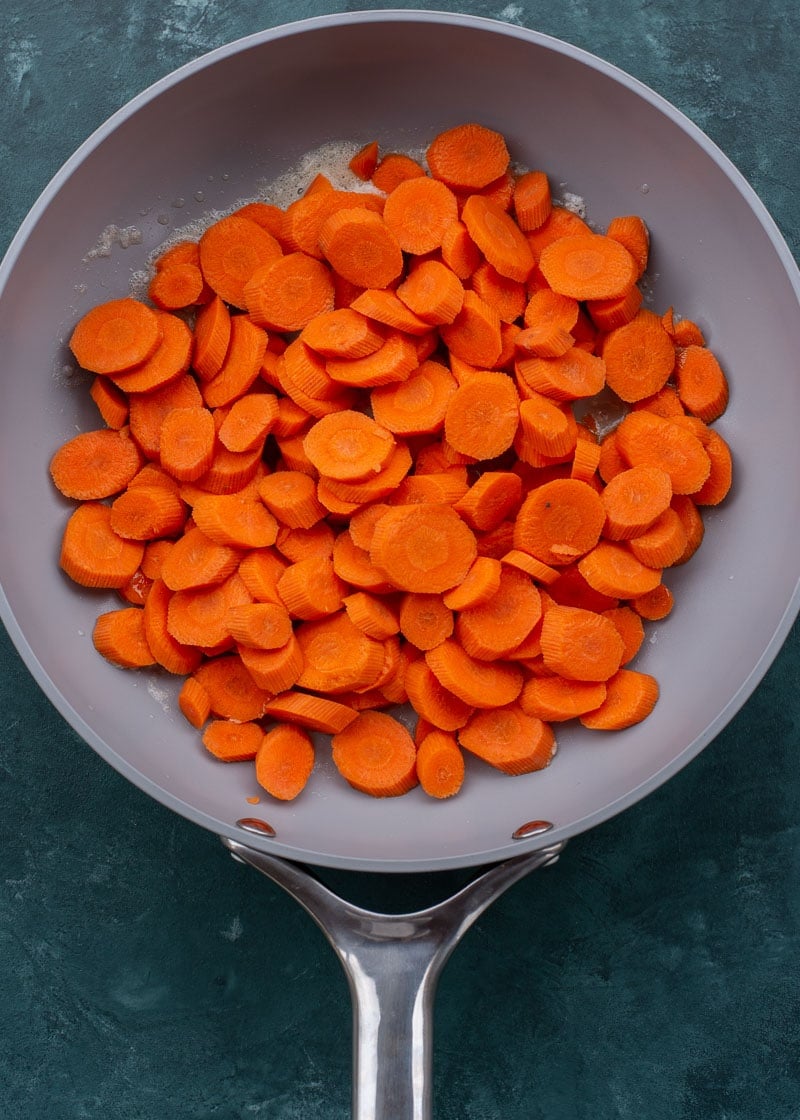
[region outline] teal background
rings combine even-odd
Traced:
[[[446,966],[438,994],[435,1043],[435,1114],[438,1120],[792,1120],[800,1116],[800,688],[800,639],[796,628],[758,690],[737,718],[685,771],[626,814],[571,842],[557,867],[528,877],[483,916]],[[170,813],[124,781],[79,740],[46,701],[2,632],[0,660],[0,1117],[56,1120],[163,1120],[165,1116],[203,1120],[338,1120],[349,1115],[349,997],[338,965],[319,931],[294,902],[251,870],[232,863],[216,838]],[[799,170],[800,10],[796,4],[652,1],[528,3],[465,3],[456,10],[518,22],[584,47],[635,75],[677,105],[715,140],[761,194],[796,257],[800,248]],[[164,73],[227,41],[294,18],[343,10],[320,0],[287,4],[198,0],[101,0],[67,3],[3,0],[0,11],[0,246],[4,249],[42,188],[81,141],[113,111]],[[445,895],[464,875],[381,878],[329,873],[324,877],[359,900],[397,911]]]

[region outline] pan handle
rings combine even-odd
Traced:
[[[235,859],[251,865],[279,885],[300,903],[323,930],[344,968],[350,988],[353,1007],[354,1062],[353,1069],[353,1120],[431,1120],[432,1021],[435,990],[443,965],[463,935],[496,898],[530,871],[555,863],[565,843],[561,842],[492,866],[452,896],[431,907],[410,913],[387,915],[358,907],[329,890],[306,868],[223,837],[222,842]]]

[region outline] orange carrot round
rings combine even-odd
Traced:
[[[56,488],[66,497],[81,500],[102,499],[118,493],[124,489],[137,473],[141,464],[140,456],[133,441],[114,429],[101,429],[81,433],[65,443],[56,451],[50,462],[50,474]]]
[[[403,794],[417,784],[416,765],[416,748],[410,735],[403,725],[384,713],[372,711],[361,712],[347,728],[332,737],[332,756],[336,768],[353,788],[376,797],[398,796]]]
[[[542,273],[553,290],[579,300],[606,299],[621,295],[635,283],[637,276],[636,264],[627,249],[619,242],[603,235],[588,233],[563,237],[545,246],[538,263]]]
[[[456,126],[439,133],[427,148],[426,156],[432,175],[452,187],[462,189],[479,189],[485,187],[504,174],[508,166],[510,158],[504,137],[498,132],[476,123],[469,123]]]
[[[416,767],[419,784],[427,795],[440,799],[451,797],[458,793],[463,783],[465,771],[463,755],[454,736],[435,728],[422,738],[417,748]]]
[[[397,185],[387,197],[383,213],[384,220],[403,251],[418,255],[427,253],[440,247],[447,228],[458,220],[458,205],[455,195],[443,182],[423,176],[406,179]]]
[[[261,787],[278,800],[288,801],[296,798],[305,787],[313,769],[315,758],[314,747],[308,734],[300,728],[287,724],[278,724],[263,735],[255,757],[255,767],[256,779]]]
[[[372,561],[394,585],[402,590],[429,593],[440,593],[454,587],[462,581],[477,555],[475,536],[450,506],[417,505],[390,509],[376,524],[370,551]]]
[[[539,770],[549,765],[556,752],[556,742],[550,725],[535,717],[527,715],[517,703],[488,710],[476,712],[464,728],[458,732],[458,741],[461,746],[487,763],[509,775],[517,775]]]
[[[84,315],[76,326],[69,341],[69,346],[79,364],[84,368],[98,374],[118,374],[146,361],[156,350],[161,340],[161,323],[157,313],[143,303],[131,297],[99,304]]]

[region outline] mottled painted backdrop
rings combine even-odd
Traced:
[[[800,771],[800,642],[796,631],[752,700],[725,733],[675,780],[628,813],[570,844],[558,867],[523,881],[481,919],[448,964],[440,987],[436,1020],[435,1104],[438,1120],[794,1120],[800,1115]],[[161,809],[104,765],[56,716],[3,636],[0,649],[0,1116],[13,1120],[162,1120],[166,1116],[202,1120],[341,1120],[349,1114],[349,1039],[346,985],[319,931],[292,901],[225,855],[215,838]],[[763,197],[796,256],[800,249],[799,132],[800,11],[796,3],[650,0],[530,2],[513,4],[465,3],[460,10],[529,26],[589,49],[632,73],[674,102],[719,143]],[[0,244],[4,248],[37,195],[67,156],[106,117],[146,85],[211,47],[286,20],[340,10],[319,0],[287,4],[201,0],[2,0],[0,21]],[[329,878],[371,903],[400,910],[453,885],[459,876],[376,882],[344,875]]]

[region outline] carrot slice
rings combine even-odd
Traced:
[[[418,255],[428,253],[440,247],[447,228],[458,220],[458,205],[455,195],[443,182],[423,176],[406,179],[397,185],[387,197],[383,213],[384,220],[403,251]]]
[[[327,513],[316,497],[316,483],[312,477],[300,471],[282,470],[266,476],[258,485],[258,493],[267,508],[280,523],[291,528],[309,528],[318,523]]]
[[[169,537],[179,532],[186,519],[185,507],[177,493],[165,486],[134,485],[118,496],[111,506],[111,527],[122,537],[137,540],[151,540],[161,537]]]
[[[729,391],[726,377],[715,355],[703,346],[690,345],[678,350],[676,369],[676,382],[679,399],[688,411],[709,424],[721,415],[727,406]]]
[[[153,276],[148,287],[148,296],[154,305],[163,310],[175,310],[190,307],[200,301],[206,288],[202,272],[197,264],[187,262],[163,267]]]
[[[636,264],[629,252],[621,243],[604,235],[590,233],[562,237],[543,248],[538,264],[552,290],[580,300],[607,299],[622,295],[635,283],[637,276]]]
[[[143,620],[147,642],[158,664],[167,671],[176,675],[183,675],[193,672],[198,666],[202,658],[201,650],[178,643],[167,630],[168,610],[172,593],[160,577],[155,577],[143,607]]]
[[[174,592],[169,602],[167,618],[167,630],[179,644],[211,649],[225,642],[230,636],[228,625],[228,615],[231,609],[249,603],[251,599],[245,585],[236,572],[225,580],[213,586],[188,588]]]
[[[387,194],[391,193],[400,183],[411,178],[420,177],[426,174],[424,168],[414,159],[403,153],[390,152],[383,156],[370,179],[375,187]]]
[[[640,310],[643,300],[642,289],[635,285],[621,295],[611,299],[587,301],[586,306],[593,323],[599,330],[608,332],[626,325],[635,319]]]
[[[236,452],[249,451],[263,448],[265,438],[272,428],[278,413],[278,401],[276,396],[269,392],[253,392],[233,402],[229,411],[217,433],[220,442],[230,451]]]
[[[384,713],[373,711],[364,711],[343,730],[332,737],[332,757],[337,770],[353,788],[375,797],[399,796],[407,792],[417,784],[416,767],[416,748],[410,735],[403,725]]]
[[[457,382],[447,368],[438,361],[428,360],[422,362],[405,381],[372,388],[370,396],[373,417],[378,424],[394,434],[408,435],[431,433],[440,429],[443,424],[448,404],[457,388]]]
[[[177,379],[188,370],[191,356],[192,334],[185,322],[175,315],[158,311],[161,336],[157,348],[144,362],[125,371],[110,375],[115,385],[126,393],[148,392]]]
[[[605,385],[606,369],[604,360],[574,345],[563,354],[552,358],[540,357],[518,359],[515,368],[518,379],[526,383],[530,389],[555,400],[567,401],[597,395]]]
[[[304,665],[297,683],[302,687],[329,694],[372,686],[382,671],[384,662],[384,650],[382,644],[371,639],[355,626],[343,610],[326,618],[301,623],[296,630],[296,637],[303,655]]]
[[[277,580],[278,595],[293,618],[316,619],[331,615],[341,610],[347,587],[335,572],[332,561],[328,557],[310,556],[287,567]]]
[[[50,474],[56,488],[66,497],[81,500],[93,500],[109,497],[125,489],[140,468],[141,462],[135,443],[125,435],[114,429],[101,429],[81,433],[65,443],[56,451],[50,462]]]
[[[620,242],[628,251],[636,263],[638,280],[647,268],[650,246],[650,238],[648,229],[642,218],[637,215],[626,215],[613,218],[606,230],[606,235],[611,238]]]
[[[573,680],[592,681],[607,681],[621,666],[624,649],[622,639],[612,621],[600,614],[580,608],[555,605],[545,612],[541,630],[541,649],[545,665],[560,676]]]
[[[394,291],[368,288],[359,293],[351,305],[351,309],[381,324],[414,336],[422,336],[431,331],[431,325],[412,312],[399,298]]]
[[[464,288],[455,273],[444,264],[436,260],[425,260],[416,265],[397,289],[398,298],[409,307],[413,313],[430,325],[451,324],[461,309],[464,299]]]
[[[552,202],[550,185],[546,173],[540,170],[532,170],[520,176],[515,182],[512,202],[517,224],[525,233],[540,228],[552,211]]]
[[[526,234],[526,238],[534,256],[535,262],[539,262],[543,251],[550,244],[566,236],[592,233],[590,227],[574,212],[560,205],[554,205],[550,213],[543,223],[537,229]],[[545,286],[549,286],[542,276],[541,280]]]
[[[333,554],[334,569],[341,579],[357,588],[378,594],[387,593],[396,589],[388,579],[385,572],[372,563],[369,551],[361,548],[355,544],[349,530],[344,530],[338,534],[334,545]]]
[[[330,360],[327,364],[327,374],[340,385],[368,388],[405,380],[420,363],[419,355],[412,341],[399,332],[395,332],[388,335],[378,350],[363,358],[352,360]]]
[[[95,647],[102,656],[117,666],[125,668],[138,668],[154,665],[155,659],[146,640],[143,611],[141,607],[130,607],[105,612],[98,616],[93,630],[92,639]]]
[[[647,674],[627,669],[620,669],[618,673],[607,682],[607,695],[603,703],[595,711],[580,716],[580,722],[586,727],[595,730],[620,730],[638,723],[649,715],[658,699],[659,689],[655,678]]]
[[[293,801],[304,789],[310,777],[315,761],[314,747],[307,733],[296,727],[286,724],[279,724],[263,735],[255,757],[255,767],[256,779],[261,787],[277,800]]]
[[[604,594],[621,598],[634,598],[654,589],[661,582],[661,570],[649,568],[642,564],[625,544],[606,541],[602,541],[577,562],[579,570],[590,586]]]
[[[336,272],[352,283],[364,288],[384,288],[399,277],[403,269],[402,252],[396,238],[379,214],[365,209],[352,208],[335,212],[325,222],[320,233],[319,244],[325,257]]]
[[[229,347],[224,361],[218,373],[202,385],[202,393],[205,404],[210,408],[217,408],[230,404],[246,393],[258,378],[267,344],[266,333],[240,314],[232,318]]]
[[[332,734],[342,730],[353,721],[357,713],[348,705],[322,697],[292,690],[281,693],[266,704],[266,714],[299,724],[310,729]]]
[[[277,522],[270,512],[257,500],[236,494],[224,495],[209,494],[198,497],[192,508],[192,516],[197,528],[214,544],[237,549],[264,548],[276,543],[278,528]]]
[[[327,358],[354,359],[365,357],[375,352],[385,340],[380,330],[371,323],[365,314],[351,306],[320,313],[305,327],[302,336],[304,342],[318,353]]]
[[[517,775],[536,771],[548,766],[556,752],[556,743],[552,728],[546,723],[536,717],[527,715],[519,704],[512,704],[474,713],[467,725],[458,732],[458,741],[463,748],[494,767],[509,775]]]
[[[212,714],[230,720],[245,722],[261,719],[265,712],[265,706],[271,698],[270,692],[257,686],[246,669],[242,660],[235,652],[206,661],[194,670],[195,679],[206,689],[209,696]]]
[[[458,451],[478,459],[491,459],[503,453],[512,445],[519,421],[520,411],[519,394],[512,378],[501,372],[479,372],[457,388],[449,400],[445,414],[444,429],[447,442]]]
[[[258,724],[250,721],[242,722],[237,720],[224,719],[212,721],[203,733],[202,740],[204,746],[216,758],[224,762],[237,762],[252,761],[256,758],[258,750],[263,738],[263,731]]]
[[[163,420],[159,436],[160,464],[172,477],[182,481],[193,481],[199,479],[210,467],[213,459],[215,436],[214,420],[210,411],[205,407],[191,406],[172,410]]]
[[[701,443],[692,432],[668,420],[642,410],[629,412],[616,428],[616,446],[630,466],[648,465],[662,468],[670,477],[674,494],[691,494],[699,490],[710,474],[710,459]]]
[[[154,354],[161,340],[161,321],[157,313],[140,301],[129,297],[102,303],[91,309],[78,322],[69,341],[69,346],[78,363],[85,369],[98,374],[117,374],[137,366]]]
[[[283,252],[277,240],[260,225],[246,217],[231,215],[212,224],[202,235],[199,242],[199,249],[201,269],[206,282],[222,299],[238,308],[247,308],[244,293],[245,285],[256,270],[282,256]]]
[[[479,189],[485,187],[504,174],[511,160],[504,137],[498,132],[476,123],[466,123],[446,130],[438,134],[427,148],[426,157],[432,175],[452,187],[462,189]]]
[[[462,210],[461,219],[466,226],[470,236],[489,262],[499,274],[512,280],[525,282],[536,264],[533,255],[525,236],[511,217],[500,206],[483,196],[477,194],[469,196]]]
[[[499,357],[502,349],[502,342],[499,314],[472,291],[468,290],[464,294],[462,308],[451,324],[446,324],[440,328],[440,335],[447,348],[459,358],[478,367],[492,367]]]
[[[334,528],[325,521],[320,521],[309,528],[290,528],[284,525],[279,528],[275,547],[280,554],[292,563],[311,558],[328,558],[332,557],[336,536]]]
[[[458,793],[462,786],[465,772],[463,755],[454,736],[440,730],[432,730],[420,740],[417,750],[416,766],[419,783],[425,793],[438,799],[448,798]]]
[[[641,617],[638,613],[629,606],[620,606],[602,611],[603,615],[614,623],[623,641],[623,651],[622,666],[628,664],[638,653],[644,640],[644,628]]]
[[[244,646],[238,647],[238,653],[242,663],[250,678],[256,686],[264,690],[268,697],[291,688],[297,682],[303,667],[303,655],[296,637],[293,633],[286,645],[276,650],[258,650]]]
[[[221,368],[228,350],[231,327],[231,317],[225,302],[216,294],[213,299],[198,312],[194,330],[194,345],[192,364],[199,377],[208,381],[217,374]]]
[[[531,677],[524,685],[519,701],[521,709],[528,715],[549,722],[560,722],[575,718],[598,708],[606,698],[607,687],[604,682],[573,680],[556,675],[545,677]]]
[[[361,481],[377,474],[387,463],[396,446],[394,436],[368,416],[351,410],[345,410],[317,420],[304,438],[303,445],[308,458],[321,474],[327,478],[348,481]]]
[[[492,660],[505,657],[528,636],[541,617],[542,610],[540,593],[528,575],[507,565],[501,571],[499,586],[494,595],[482,604],[461,609],[456,624],[456,638],[471,657],[483,660]]]
[[[271,261],[254,271],[244,286],[243,297],[249,314],[259,326],[280,331],[300,331],[319,314],[334,309],[334,288],[330,272],[324,263],[302,252],[295,252]]]
[[[710,430],[704,447],[709,458],[711,466],[709,475],[702,487],[694,495],[694,501],[700,505],[718,505],[727,495],[732,485],[733,471],[732,457],[730,448],[724,439],[715,430]]]
[[[444,603],[440,595],[415,592],[408,592],[401,598],[399,617],[400,633],[419,650],[428,650],[439,644],[453,633],[454,625],[453,613]]]
[[[671,611],[674,605],[674,598],[671,591],[663,584],[659,584],[653,590],[631,600],[632,608],[643,618],[653,621],[665,618]]]
[[[491,531],[517,511],[522,499],[522,482],[518,475],[509,471],[484,471],[468,491],[455,504],[454,508],[469,526],[475,530],[484,532]]]
[[[119,588],[127,584],[139,567],[144,553],[144,546],[139,542],[127,540],[115,533],[111,525],[111,509],[100,502],[86,501],[73,511],[68,520],[63,533],[60,552],[60,566],[71,579],[82,586],[100,588]]]
[[[470,236],[465,224],[459,220],[448,226],[443,235],[441,246],[442,260],[462,281],[466,280],[474,273],[481,263],[482,256],[479,249]]]
[[[577,440],[577,428],[571,410],[560,408],[555,402],[540,394],[533,392],[520,405],[520,434],[528,446],[543,455],[554,457],[564,456],[574,450]]]
[[[545,564],[552,566],[564,565],[587,553],[596,546],[605,522],[605,508],[596,491],[587,483],[571,479],[558,479],[533,489],[523,503],[516,518],[513,537],[514,547],[530,553]]]
[[[174,591],[195,587],[209,586],[223,581],[234,571],[240,558],[240,553],[230,547],[213,543],[199,528],[194,527],[184,534],[175,544],[164,561],[161,570],[161,576],[169,589]]]
[[[606,512],[606,524],[603,531],[606,538],[619,541],[641,536],[669,507],[672,496],[672,487],[669,475],[658,467],[638,466],[620,472],[607,485],[602,492],[601,499]]]
[[[461,582],[477,556],[475,536],[450,505],[415,505],[410,507],[394,507],[384,514],[376,524],[369,555],[376,566],[383,571],[394,585],[402,590],[431,593],[447,591]]]
[[[351,621],[369,637],[381,641],[400,632],[400,624],[397,612],[385,600],[364,591],[358,591],[344,597],[343,604]]]
[[[377,166],[379,155],[378,141],[371,141],[361,147],[349,161],[348,166],[358,178],[366,182],[370,180]]]
[[[425,659],[432,672],[444,687],[472,707],[481,708],[501,707],[514,701],[520,693],[523,682],[522,673],[514,664],[499,661],[489,662],[470,657],[459,643],[452,639],[448,639],[432,650],[426,652]]]
[[[89,394],[95,403],[106,426],[118,430],[122,429],[128,421],[129,415],[129,406],[127,396],[105,377],[97,374],[92,382]]]
[[[207,690],[193,677],[187,677],[184,681],[178,696],[178,702],[180,710],[189,723],[196,728],[200,729],[209,717],[211,709],[210,699]]]
[[[605,337],[602,348],[602,356],[605,363],[607,384],[623,401],[630,402],[641,400],[656,393],[665,385],[673,370],[675,363],[675,349],[669,336],[663,327],[660,318],[651,311],[643,309],[627,324],[609,332]]]

